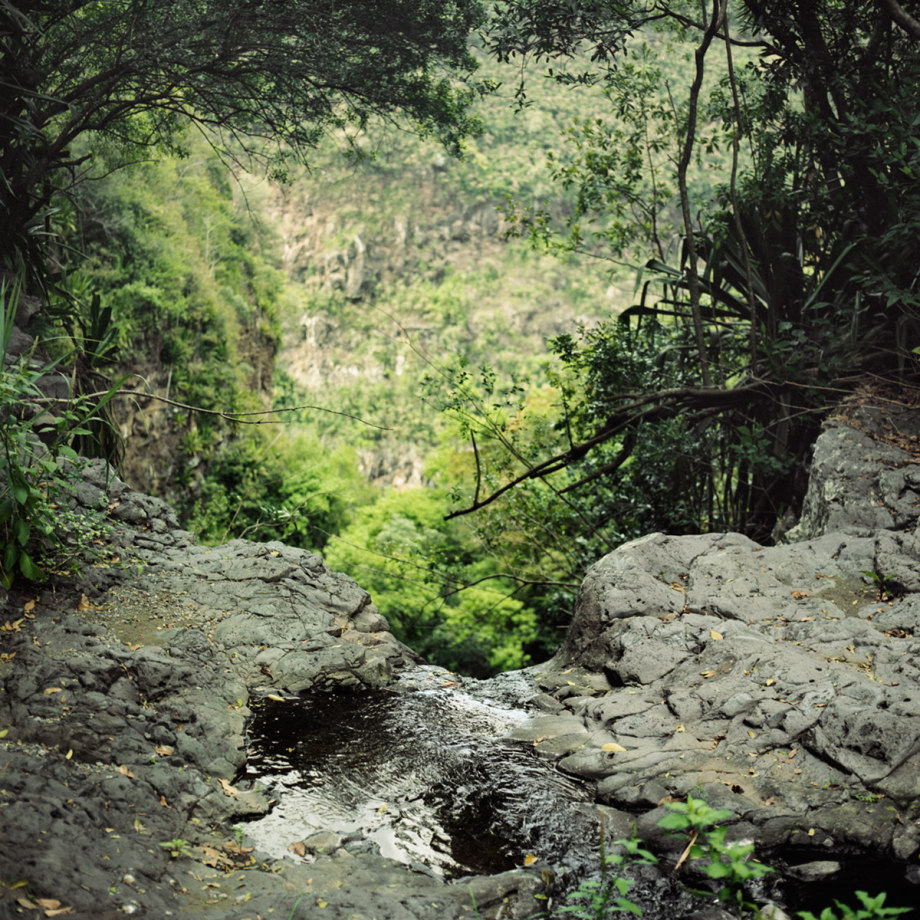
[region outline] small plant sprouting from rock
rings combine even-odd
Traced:
[[[600,873],[599,877],[584,880],[569,896],[570,903],[555,910],[554,916],[570,915],[587,920],[602,920],[616,913],[630,913],[641,917],[642,910],[625,896],[632,882],[620,874],[624,867],[632,865],[649,865],[657,862],[657,858],[650,852],[642,847],[641,842],[636,836],[615,841],[608,852],[605,839],[603,820],[600,835]]]
[[[755,905],[747,898],[747,887],[751,881],[761,878],[774,870],[753,858],[754,843],[740,841],[726,842],[728,827],[722,823],[734,815],[728,809],[715,809],[702,799],[688,795],[686,802],[676,802],[668,805],[670,812],[659,821],[659,827],[690,838],[678,862],[678,867],[688,860],[700,860],[703,871],[707,877],[721,884],[717,894],[719,901],[731,904],[741,910],[755,909]]]
[[[898,597],[902,590],[896,579],[891,576],[872,570],[862,570],[861,574],[865,576],[875,584],[877,595],[877,600],[882,601],[890,601]]]
[[[181,856],[192,857],[191,845],[189,841],[179,838],[160,842],[159,846],[168,851],[171,858],[175,859]]]
[[[912,909],[904,907],[889,907],[883,906],[887,896],[884,892],[874,897],[869,896],[866,891],[856,891],[855,895],[862,906],[855,910],[837,900],[834,902],[839,913],[830,907],[826,908],[817,916],[808,911],[798,912],[797,916],[802,920],[882,920],[907,913]]]
[[[690,860],[699,860],[704,875],[722,884],[716,896],[723,903],[733,908],[737,916],[758,919],[766,915],[747,897],[748,884],[775,870],[753,859],[754,845],[748,842],[726,842],[727,827],[723,822],[734,816],[730,810],[713,808],[705,800],[688,795],[686,802],[669,803],[670,812],[658,822],[661,828],[688,838],[688,842],[675,867],[675,872]],[[602,820],[600,838],[600,877],[584,881],[569,897],[566,905],[553,909],[550,917],[575,917],[579,920],[605,920],[624,913],[642,916],[642,908],[626,897],[631,881],[622,877],[621,871],[628,866],[656,864],[658,859],[644,847],[638,837],[615,841],[612,854],[607,851]],[[885,907],[886,893],[870,896],[864,891],[856,891],[855,895],[861,906],[855,909],[835,900],[836,910],[828,906],[817,916],[807,910],[796,913],[798,920],[886,920],[911,912],[909,907]],[[687,888],[691,893],[711,900],[713,892]]]

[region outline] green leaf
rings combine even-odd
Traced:
[[[42,570],[34,563],[29,554],[23,551],[19,557],[19,568],[23,575],[29,580],[34,581],[42,577]]]
[[[28,520],[19,517],[14,523],[14,527],[16,539],[21,547],[25,547],[29,540],[31,533],[31,528]]]

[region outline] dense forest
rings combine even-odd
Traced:
[[[135,487],[167,497],[201,540],[279,539],[314,551],[367,588],[399,637],[433,661],[477,676],[527,665],[556,647],[584,568],[621,542],[647,532],[740,531],[763,543],[776,539],[801,500],[809,448],[828,409],[860,386],[898,387],[916,373],[920,266],[920,22],[897,0],[654,2],[525,0],[245,3],[68,3],[0,4],[0,185],[3,322],[2,581],[45,578],[95,539],[93,525],[66,516],[70,470],[82,457],[106,455]],[[37,346],[18,342],[27,313]],[[65,395],[46,386],[53,376],[70,381]]]

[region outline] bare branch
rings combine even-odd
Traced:
[[[880,0],[880,5],[890,17],[892,21],[908,34],[914,41],[920,41],[920,22],[904,10],[898,0]]]

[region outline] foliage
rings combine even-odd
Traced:
[[[687,860],[699,860],[706,876],[721,884],[717,896],[720,902],[728,904],[744,916],[761,916],[757,906],[748,899],[746,889],[750,882],[775,870],[753,859],[754,845],[744,842],[726,843],[727,827],[722,823],[734,816],[730,810],[712,808],[704,799],[688,796],[685,802],[670,802],[667,806],[669,812],[658,822],[658,826],[687,840],[688,844],[674,871],[680,869]],[[608,852],[602,820],[600,838],[600,870],[598,876],[584,880],[566,898],[564,905],[553,910],[551,917],[572,916],[586,920],[603,920],[614,915],[627,913],[642,916],[642,908],[625,896],[632,882],[620,873],[634,866],[657,864],[658,860],[634,833],[631,838],[616,841]],[[911,912],[909,908],[885,907],[886,893],[872,897],[863,891],[855,891],[861,907],[854,910],[835,900],[839,914],[832,908],[825,908],[818,917],[806,910],[796,913],[801,920],[879,920]],[[691,893],[710,900],[713,892],[690,889]]]
[[[208,408],[218,404],[230,412],[246,404],[241,392],[255,373],[239,352],[241,335],[270,340],[274,334],[272,318],[276,303],[283,294],[284,279],[265,254],[271,239],[264,225],[247,205],[244,192],[202,139],[188,138],[190,158],[164,157],[88,184],[76,192],[68,213],[72,228],[62,260],[68,292],[84,325],[93,319],[92,305],[109,317],[107,359],[139,352],[150,357],[144,364],[171,368],[171,384],[182,397]],[[49,305],[50,319],[63,335],[73,307],[52,299]]]
[[[800,471],[830,392],[844,393],[868,373],[886,377],[917,369],[912,349],[917,333],[917,182],[920,130],[914,87],[920,63],[920,42],[892,4],[855,6],[828,0],[813,4],[733,2],[701,5],[695,12],[681,2],[587,4],[572,16],[570,4],[545,0],[537,4],[504,2],[485,31],[487,47],[499,60],[533,57],[546,63],[546,73],[577,94],[590,84],[605,86],[611,116],[575,123],[568,155],[550,157],[556,180],[578,192],[574,209],[557,216],[525,206],[517,211],[524,233],[557,252],[589,251],[611,260],[629,258],[642,243],[653,253],[639,278],[640,299],[615,322],[567,341],[562,355],[586,388],[581,399],[575,386],[562,406],[560,426],[572,433],[569,445],[491,482],[481,471],[466,511],[482,509],[519,484],[539,478],[573,503],[573,520],[581,508],[597,508],[597,479],[625,479],[652,427],[674,455],[666,481],[683,480],[678,495],[698,528],[732,528],[767,542],[777,517],[803,495]],[[666,102],[644,91],[660,62],[646,53],[665,34],[696,46],[690,69],[694,82],[664,81]],[[658,342],[658,375],[627,379],[617,359],[634,346],[639,335]],[[671,150],[671,164],[650,155],[650,125],[660,124]],[[577,63],[581,72],[564,76],[554,69],[559,59]],[[630,516],[615,500],[605,507],[610,517]],[[693,162],[719,166],[707,178]],[[684,444],[691,445],[696,461],[688,466]],[[652,488],[640,493],[654,503]]]
[[[702,868],[706,876],[720,885],[717,894],[719,901],[729,903],[742,910],[755,907],[748,899],[746,887],[751,881],[762,877],[774,870],[752,859],[754,845],[749,842],[726,842],[728,828],[721,823],[734,815],[730,810],[712,808],[706,801],[688,795],[686,801],[669,803],[670,814],[664,816],[659,822],[659,827],[688,838],[688,845],[683,858],[702,861]]]
[[[101,523],[92,519],[90,513],[80,516],[68,508],[79,459],[72,445],[76,438],[92,436],[91,426],[113,395],[112,389],[100,398],[47,399],[39,384],[57,372],[57,362],[37,362],[32,352],[17,355],[10,352],[11,336],[19,302],[20,282],[0,281],[0,483],[0,583],[8,589],[19,574],[30,580],[41,580],[49,569],[73,564],[101,531]]]
[[[538,634],[534,613],[513,596],[512,582],[497,568],[495,560],[481,553],[474,540],[457,525],[444,527],[445,498],[434,489],[419,488],[387,492],[328,543],[324,555],[329,566],[349,573],[367,589],[396,636],[436,664],[480,677],[530,664],[527,647]]]
[[[910,912],[910,908],[900,907],[889,907],[883,906],[887,895],[883,892],[874,897],[869,896],[865,891],[856,891],[855,894],[861,906],[855,910],[837,900],[834,902],[839,913],[830,907],[825,908],[818,917],[807,911],[797,913],[801,920],[880,920],[884,918],[899,916]]]
[[[222,149],[229,160],[266,156],[266,137],[276,151],[273,169],[283,173],[283,146],[302,151],[313,146],[325,127],[350,123],[363,124],[370,116],[405,112],[414,124],[453,143],[472,126],[464,113],[473,91],[450,75],[468,73],[474,66],[466,40],[482,15],[476,0],[390,0],[383,4],[356,0],[342,4],[311,0],[274,4],[178,0],[152,5],[134,0],[122,3],[54,2],[24,3],[8,0],[0,8],[0,81],[5,85],[0,115],[0,205],[8,225],[0,255],[0,264],[44,272],[35,245],[41,223],[50,217],[53,198],[96,157],[118,166],[136,158],[147,148],[181,149],[181,131],[188,122],[220,132]],[[78,140],[94,137],[90,153],[78,153]]]
[[[323,550],[330,536],[346,528],[356,506],[369,500],[370,490],[358,472],[353,451],[347,448],[330,451],[306,433],[290,437],[284,430],[271,437],[258,429],[231,441],[215,453],[208,474],[182,509],[183,517],[205,542],[220,543],[235,536],[263,540],[282,540],[292,545],[316,551]]]
[[[608,851],[602,833],[600,844],[600,877],[585,879],[568,897],[565,905],[554,910],[553,916],[569,915],[588,920],[602,920],[618,913],[629,913],[641,916],[642,910],[625,896],[632,882],[619,874],[624,867],[655,864],[658,860],[651,852],[641,846],[641,841],[635,837],[615,841],[612,845],[612,850]]]

